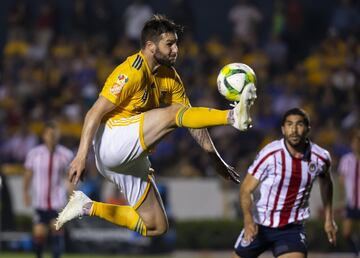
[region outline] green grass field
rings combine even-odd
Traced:
[[[202,251],[200,252],[176,252],[172,254],[166,255],[114,255],[116,254],[111,255],[107,255],[77,254],[64,254],[61,258],[231,258],[231,251],[227,252],[212,252]],[[308,256],[310,258],[353,258],[354,256],[349,253],[309,253]],[[10,252],[2,253],[0,250],[0,258],[33,258],[36,256],[31,253],[8,253]],[[271,258],[274,256],[269,252],[264,253],[258,258]],[[46,254],[43,258],[51,258],[51,254]]]
[[[194,253],[177,253],[165,255],[118,255],[114,254],[110,255],[106,254],[105,255],[95,254],[96,255],[90,254],[64,254],[61,258],[203,258],[208,257],[215,258],[221,258],[230,257],[230,252],[218,253],[212,253],[206,252]],[[10,252],[2,253],[0,250],[0,258],[33,258],[36,256],[31,253],[16,253]],[[43,258],[51,258],[51,255],[47,253]]]
[[[194,252],[190,251],[189,252],[183,251],[185,252],[175,252],[170,254],[158,255],[130,255],[108,254],[90,254],[92,253],[84,254],[64,254],[61,258],[231,258],[231,251],[226,251],[222,252],[222,251],[217,252],[207,251]],[[36,256],[32,253],[28,253],[16,252],[18,253],[10,252],[3,252],[2,253],[0,249],[0,258],[33,258]],[[47,253],[46,252],[44,258],[51,258],[51,254]],[[262,258],[268,258],[267,256]]]
[[[65,254],[61,257],[64,258],[88,258],[86,257],[93,258],[126,258],[124,257],[131,258],[150,258],[148,257],[155,258],[162,258],[171,257],[171,255],[169,256],[142,256],[134,255],[136,256],[130,255],[125,255],[127,256],[119,255],[101,255],[81,254],[83,255],[77,254]],[[0,257],[3,258],[34,258],[35,256],[34,254],[28,253],[0,253]],[[46,254],[44,258],[51,258],[51,254]],[[198,257],[193,257],[196,258]]]

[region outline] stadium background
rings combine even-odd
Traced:
[[[312,139],[332,154],[335,183],[337,175],[337,162],[340,156],[349,151],[349,132],[359,126],[360,87],[359,83],[360,63],[359,29],[360,25],[359,1],[261,0],[248,1],[252,7],[242,12],[245,36],[236,33],[229,18],[230,12],[237,9],[237,1],[175,1],[152,0],[143,2],[154,13],[163,13],[185,26],[185,33],[180,36],[180,55],[176,66],[184,82],[189,97],[193,105],[227,108],[228,104],[216,91],[216,75],[223,65],[232,62],[245,62],[255,69],[258,77],[258,98],[253,112],[254,128],[241,134],[231,128],[212,128],[211,133],[218,148],[228,162],[244,173],[258,150],[268,142],[280,136],[279,123],[283,112],[292,106],[300,106],[310,113],[312,124]],[[29,250],[29,243],[22,239],[30,229],[29,220],[30,211],[22,207],[21,179],[22,165],[26,152],[40,141],[38,137],[43,121],[54,118],[60,121],[63,133],[62,143],[76,151],[82,120],[86,111],[95,99],[107,75],[128,55],[138,49],[137,39],[130,39],[125,32],[127,23],[139,17],[124,15],[135,1],[97,0],[12,1],[2,0],[0,5],[0,155],[2,181],[1,188],[1,220],[2,248],[17,251]],[[158,239],[151,244],[153,252],[168,249],[230,249],[241,226],[241,215],[238,208],[237,187],[218,178],[206,157],[185,130],[178,129],[159,144],[151,159],[163,191],[170,215],[173,219],[172,230],[164,239]],[[118,201],[118,193],[101,179],[90,158],[87,178],[80,187],[95,199]],[[116,249],[104,248],[103,252],[136,252],[143,249],[137,245],[141,240],[122,232],[110,232],[107,236],[125,236],[127,245],[132,240],[135,248],[120,248],[115,240]],[[316,221],[322,212],[318,196],[315,192],[312,204],[314,222],[308,227],[311,232],[322,232],[322,225]],[[323,240],[321,245],[312,244],[313,250],[344,251],[342,243],[332,250]],[[342,201],[336,196],[336,215],[340,223]],[[87,219],[68,228],[87,228]],[[86,242],[84,249],[72,249],[70,240],[69,251],[86,251]],[[99,227],[108,227],[103,223]]]

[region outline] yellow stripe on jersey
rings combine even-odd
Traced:
[[[114,126],[125,126],[139,122],[144,119],[142,118],[143,114],[142,114],[131,117],[127,118],[111,119],[109,119],[106,124],[107,125],[111,128]]]
[[[137,210],[141,204],[142,204],[149,192],[151,184],[150,179],[150,174],[148,177],[148,180],[146,188],[143,195],[142,195],[137,203],[133,206],[134,210]]]
[[[145,152],[145,149],[146,151],[148,147],[147,147],[145,143],[143,130],[144,120],[144,116],[146,115],[142,114],[140,121],[139,132],[139,138],[141,146]]]

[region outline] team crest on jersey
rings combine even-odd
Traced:
[[[123,74],[120,74],[117,79],[113,86],[110,89],[110,93],[114,95],[115,95],[119,94],[124,86],[128,81],[128,79],[127,75]]]
[[[315,174],[318,169],[318,166],[316,162],[312,161],[311,161],[308,166],[308,172],[313,175],[314,174]]]
[[[246,240],[244,237],[241,239],[240,245],[243,247],[246,247],[250,245],[251,241]]]

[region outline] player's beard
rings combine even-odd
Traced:
[[[306,138],[299,135],[290,135],[286,137],[286,140],[289,145],[294,148],[297,148],[301,146],[306,142]],[[297,141],[293,141],[291,138],[295,136],[299,138]]]
[[[175,64],[176,58],[175,58],[172,60],[167,56],[163,54],[157,49],[154,55],[154,58],[158,64],[163,65],[168,67],[172,67]]]

